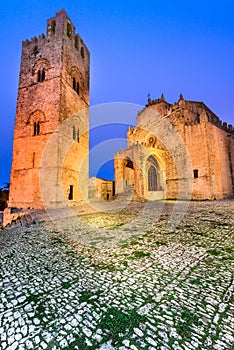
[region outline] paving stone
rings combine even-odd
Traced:
[[[217,201],[213,202],[191,202],[189,210],[177,229],[168,234],[166,225],[174,204],[166,203],[162,218],[149,231],[144,222],[144,215],[137,224],[127,226],[123,224],[135,215],[137,206],[132,205],[131,211],[122,213],[98,213],[91,216],[86,215],[78,223],[75,217],[50,223],[45,221],[31,227],[10,228],[2,230],[0,236],[0,259],[2,268],[0,317],[0,337],[1,349],[9,350],[12,345],[16,349],[46,349],[50,346],[54,350],[66,348],[73,342],[83,342],[84,346],[88,346],[103,350],[144,349],[179,350],[210,349],[230,349],[234,346],[233,327],[233,316],[234,308],[232,303],[233,283],[232,275],[233,262],[230,249],[233,239],[233,201]],[[124,314],[132,323],[131,331],[121,328],[121,321]],[[111,326],[110,312],[116,313],[116,322]],[[96,223],[90,229],[86,226],[85,220]],[[149,210],[146,220],[149,224],[153,217]],[[118,347],[113,344],[112,337],[118,339]],[[187,322],[190,327],[184,332],[183,325]],[[98,238],[98,245],[89,245]],[[112,222],[112,229],[104,228]],[[7,259],[13,253],[14,259]],[[152,203],[151,209],[158,204]],[[49,342],[57,344],[53,346]]]
[[[14,342],[9,348],[8,346],[8,350],[14,350],[18,348],[18,342]]]
[[[123,344],[127,347],[131,346],[130,345],[130,341],[128,340],[123,340]]]

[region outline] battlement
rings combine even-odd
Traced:
[[[81,57],[89,62],[90,57],[90,53],[88,49],[80,35],[81,34],[76,34],[76,29],[69,17],[64,9],[58,11],[55,16],[47,20],[47,25],[46,34],[41,34],[37,37],[35,36],[30,39],[32,40],[26,39],[22,44],[25,49],[33,45],[43,45],[46,43],[54,41],[57,43],[61,40],[66,40],[66,42],[76,49],[76,51],[80,53]]]
[[[187,115],[189,116],[184,123],[188,123],[192,124],[196,123],[200,123],[200,115],[205,112],[208,122],[225,131],[234,135],[234,127],[232,124],[228,124],[224,122],[216,115],[202,102],[193,101],[185,100],[182,94],[180,94],[179,100],[173,104],[168,103],[165,99],[163,93],[161,98],[155,99],[152,100],[149,96],[147,103],[143,109],[139,111],[137,117],[140,117],[147,108],[151,108],[156,111],[160,112],[164,116],[170,116],[174,114],[178,116],[179,113],[182,117],[186,114],[185,111],[188,111]],[[195,115],[195,118],[192,118],[191,115]]]

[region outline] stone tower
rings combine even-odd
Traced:
[[[75,28],[64,9],[60,10],[54,18],[47,20],[47,33],[23,42],[15,124],[12,167],[11,173],[9,207],[24,208],[44,208],[44,202],[41,195],[42,186],[47,187],[48,195],[47,202],[64,204],[64,201],[80,201],[85,194],[80,192],[80,187],[87,188],[88,174],[88,138],[89,118],[88,114],[89,96],[90,54],[80,35],[76,35]],[[47,166],[47,170],[42,172],[44,179],[41,185],[41,172],[42,166]],[[62,193],[57,193],[55,188],[62,185]],[[57,129],[65,123],[61,136]],[[48,141],[53,138],[52,146],[48,147]],[[82,177],[78,174],[82,162]],[[78,182],[82,179],[82,184]]]

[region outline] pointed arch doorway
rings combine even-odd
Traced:
[[[153,155],[150,155],[147,160],[146,166],[147,176],[146,175],[147,181],[148,199],[151,200],[163,199],[165,198],[164,177],[163,173],[157,160]]]

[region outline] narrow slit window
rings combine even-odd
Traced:
[[[193,171],[194,175],[194,178],[198,178],[198,169],[194,169]]]
[[[79,47],[78,37],[76,35],[75,40],[75,48],[78,49]]]
[[[40,82],[41,80],[41,71],[39,70],[37,74],[37,81]]]
[[[76,80],[77,79],[73,78],[73,89],[76,90]]]
[[[79,82],[77,81],[75,77],[73,77],[73,82],[72,87],[73,85],[73,90],[76,91],[77,94],[79,94],[80,88]]]
[[[52,34],[55,34],[56,25],[56,21],[54,19],[51,23],[51,30]]]
[[[45,79],[45,69],[43,69],[41,75],[41,81],[44,81]]]
[[[33,125],[33,135],[35,136],[40,134],[40,121],[36,121],[38,122],[34,122]]]
[[[77,140],[79,144],[80,141],[80,137],[79,128],[77,131]]]
[[[37,135],[41,134],[40,133],[40,121],[38,121],[37,124]]]
[[[72,35],[72,27],[70,23],[67,23],[67,35],[70,39]]]
[[[45,69],[41,70],[38,70],[37,77],[37,81],[39,82],[43,82],[45,79]]]
[[[32,161],[32,166],[34,169],[35,165],[35,152],[33,152]]]
[[[37,124],[38,123],[34,122],[33,127],[33,134],[34,136],[37,135]]]
[[[72,136],[73,134],[73,139],[75,142],[76,138],[76,131],[75,127],[73,127],[73,131]]]
[[[68,198],[69,200],[73,200],[73,185],[70,185],[69,187],[69,191]]]

